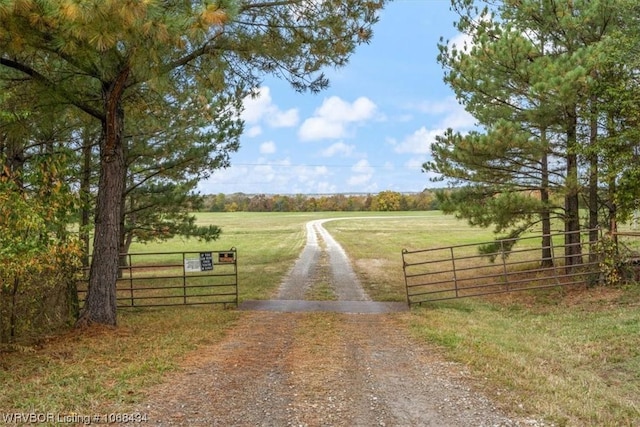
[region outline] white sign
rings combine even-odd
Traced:
[[[201,270],[201,263],[200,258],[188,258],[184,260],[185,265],[184,266],[185,272],[200,272]]]

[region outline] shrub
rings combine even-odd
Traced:
[[[0,344],[29,340],[69,324],[77,302],[75,283],[79,268],[81,251],[77,239],[66,232],[67,216],[72,196],[64,192],[55,193],[55,187],[44,197],[40,194],[28,195],[11,181],[0,181]]]

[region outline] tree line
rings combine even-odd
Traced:
[[[418,211],[435,210],[439,208],[438,200],[433,191],[425,190],[419,193],[403,193],[392,191],[383,191],[377,194],[355,195],[336,194],[332,195],[267,195],[263,194],[249,195],[244,193],[208,195],[204,196],[202,207],[203,211],[218,212],[309,212],[332,211]]]

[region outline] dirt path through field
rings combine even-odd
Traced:
[[[162,385],[154,389],[136,410],[147,414],[152,425],[231,426],[494,426],[543,425],[534,422],[514,420],[503,414],[488,400],[473,390],[463,368],[445,361],[432,349],[414,341],[399,323],[408,313],[357,314],[293,310],[297,312],[267,311],[248,311],[222,342],[204,349],[189,360],[185,371],[173,375]],[[302,301],[317,280],[328,281],[340,303],[351,300],[362,304],[370,299],[360,284],[343,250],[324,229],[320,220],[307,224],[307,244],[298,261],[282,285],[277,296],[280,301]]]

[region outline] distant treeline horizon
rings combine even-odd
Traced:
[[[243,193],[208,195],[204,195],[204,210],[212,212],[312,212],[333,211],[415,211],[438,210],[440,206],[433,190],[425,190],[418,193],[404,193],[392,191],[383,191],[379,193],[357,194],[331,194],[324,195],[302,194],[291,195],[269,194],[247,194]]]

